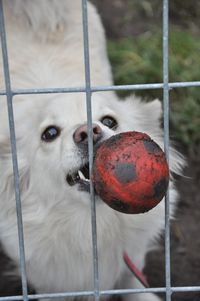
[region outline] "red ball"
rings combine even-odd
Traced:
[[[146,134],[138,132],[125,132],[113,136],[103,142],[97,150],[94,161],[93,170],[93,176],[92,176],[96,192],[101,198],[105,202],[112,208],[124,213],[143,213],[148,211],[157,205],[163,198],[167,190],[169,179],[169,168],[164,153],[157,143],[156,143]]]

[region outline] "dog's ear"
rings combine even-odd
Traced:
[[[121,110],[122,111],[121,115],[124,123],[132,130],[138,131],[145,132],[151,136],[158,136],[162,135],[161,132],[161,128],[162,106],[160,101],[156,99],[150,102],[147,102],[143,101],[139,98],[134,95],[133,95],[126,98],[125,101],[122,101]]]
[[[126,100],[130,106],[132,106],[137,113],[139,115],[143,116],[143,119],[147,119],[155,121],[161,120],[160,119],[162,115],[162,108],[161,101],[160,101],[157,99],[154,100],[149,102],[144,101],[139,98],[133,95],[126,98]]]
[[[144,104],[144,111],[148,117],[155,120],[155,121],[159,121],[162,116],[162,106],[161,102],[157,99],[154,100],[149,102],[148,102]]]

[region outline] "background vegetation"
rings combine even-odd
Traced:
[[[113,68],[114,79],[116,84],[158,83],[162,81],[162,36],[161,32],[156,32],[151,34],[145,35],[135,38],[125,38],[119,41],[110,41],[108,45],[108,52]],[[174,134],[187,148],[189,152],[198,155],[200,148],[200,88],[177,88],[170,91],[170,115],[172,130]],[[200,38],[173,28],[170,34],[170,43],[169,78],[171,82],[179,82],[200,80]],[[162,100],[162,90],[142,90],[135,93],[148,99],[157,97]],[[126,90],[119,93],[123,97],[129,93]]]
[[[157,83],[162,82],[162,1],[158,0],[117,0],[105,3],[106,0],[94,0],[102,13],[103,20],[107,30],[107,34],[109,38],[108,47],[108,52],[113,70],[115,84]],[[199,33],[200,23],[200,2],[196,0],[190,1],[175,0],[170,2],[170,12],[169,63],[169,78],[170,82],[196,81],[200,81],[200,37]],[[191,156],[198,158],[200,154],[200,87],[198,88],[178,88],[170,91],[170,114],[171,128],[173,136],[183,144]],[[162,100],[162,90],[145,90],[135,92],[148,100],[157,97]],[[122,97],[131,92],[125,91],[119,93]]]

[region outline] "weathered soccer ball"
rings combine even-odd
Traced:
[[[156,143],[146,134],[139,132],[125,132],[113,136],[103,142],[97,150],[94,161],[93,168],[93,174],[92,178],[96,192],[101,198],[106,203],[112,208],[121,212],[134,214],[147,212],[158,204],[163,198],[167,190],[169,181],[169,168],[164,153],[157,143]]]

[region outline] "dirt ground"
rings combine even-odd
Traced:
[[[200,285],[200,237],[199,233],[200,229],[200,197],[198,190],[200,183],[200,161],[186,154],[188,165],[184,171],[184,177],[177,177],[176,181],[180,196],[180,200],[177,211],[175,220],[171,224],[171,274],[172,286],[191,286]],[[124,36],[137,35],[147,30],[148,26],[152,24],[152,18],[147,18],[145,22],[134,13],[130,14],[127,10],[127,6],[128,0],[116,0],[112,1],[102,0],[92,0],[96,2],[103,17],[104,24],[106,28],[107,37],[117,38]],[[162,236],[159,241],[159,248],[148,254],[146,262],[146,266],[144,271],[148,278],[149,283],[153,287],[161,287],[165,286],[164,240]],[[13,295],[21,294],[21,287],[20,282],[13,279],[8,281],[8,277],[2,277],[2,274],[8,264],[11,264],[0,250],[0,296]],[[200,292],[193,293],[181,293],[173,295],[173,301],[200,301]],[[128,22],[124,22],[125,18]]]
[[[200,241],[199,237],[200,225],[200,197],[198,192],[198,188],[200,184],[200,162],[188,157],[188,166],[184,172],[184,177],[178,177],[176,181],[179,193],[180,193],[180,201],[177,210],[175,220],[171,222],[171,280],[172,286],[200,286]],[[165,262],[164,240],[162,236],[160,239],[160,245],[159,249],[148,254],[146,262],[145,272],[149,280],[150,285],[153,287],[165,286]],[[200,301],[200,292],[193,293],[189,293],[179,293],[174,294],[172,300],[175,301]]]

